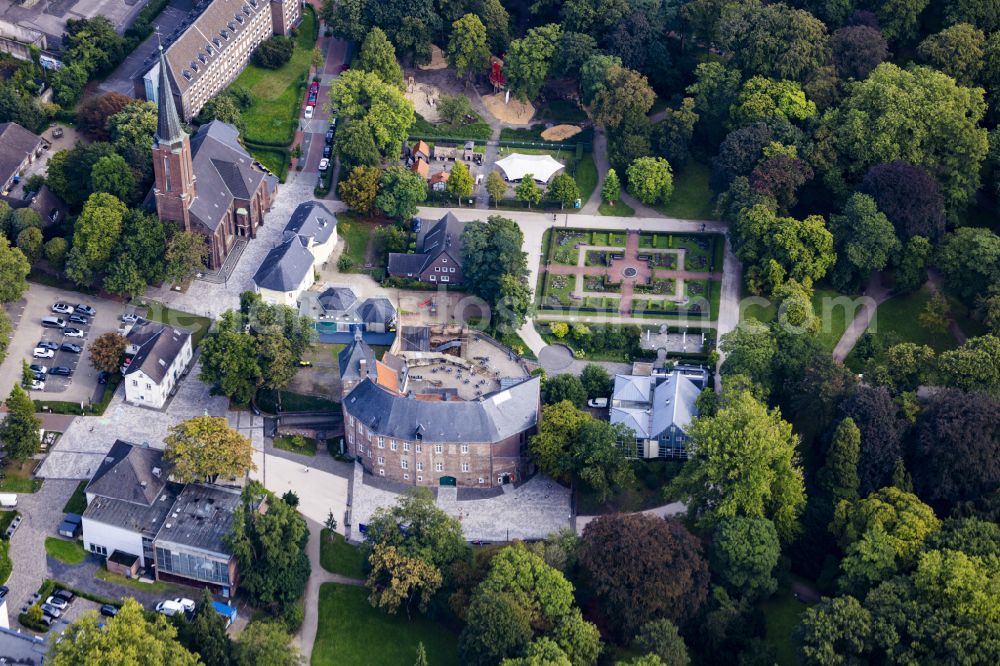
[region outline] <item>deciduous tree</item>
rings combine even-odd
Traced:
[[[0,442],[6,456],[19,461],[27,459],[38,452],[40,445],[40,429],[42,424],[41,419],[35,416],[35,410],[34,403],[23,389],[15,383],[6,401],[7,412],[6,417],[0,424]]]
[[[665,110],[664,119],[654,126],[652,140],[654,147],[674,166],[679,168],[686,164],[690,154],[690,147],[695,127],[699,119],[699,115],[695,110],[695,100],[691,97],[685,97],[678,108],[669,108]]]
[[[373,607],[381,609],[394,615],[401,607],[405,608],[408,618],[414,601],[421,612],[425,612],[431,599],[441,586],[442,574],[438,569],[420,558],[402,555],[395,547],[377,544],[369,556],[370,571],[366,584],[370,593],[369,600]]]
[[[849,198],[841,215],[831,215],[830,224],[838,251],[837,264],[833,275],[844,285],[857,281],[866,281],[872,272],[883,269],[888,263],[890,258],[899,250],[899,243],[892,225],[884,214],[877,207],[875,200],[866,194],[856,193]]]
[[[712,568],[734,594],[754,600],[768,597],[777,590],[777,581],[773,574],[780,556],[780,545],[774,525],[769,520],[757,518],[733,517],[721,521],[714,533],[711,555]]]
[[[841,78],[862,80],[879,64],[888,59],[890,53],[886,39],[877,28],[864,25],[844,27],[832,33],[830,40],[833,61]]]
[[[170,434],[165,439],[164,460],[172,466],[171,473],[174,478],[185,483],[201,480],[211,482],[220,477],[241,478],[256,467],[252,460],[253,449],[249,440],[230,426],[224,417],[199,416],[189,419],[170,428]]]
[[[401,556],[420,559],[438,570],[445,570],[451,563],[469,558],[470,550],[463,536],[461,524],[435,505],[433,496],[426,492],[416,491],[401,496],[393,506],[378,508],[369,521],[365,536],[367,547],[371,552],[378,547],[393,547]]]
[[[981,391],[1000,396],[1000,338],[992,335],[985,335],[980,337],[970,338],[959,349],[942,352],[938,362],[938,369],[942,378],[947,385],[967,391]]]
[[[6,236],[0,233],[0,303],[11,303],[20,299],[27,289],[27,277],[31,268],[28,260],[19,248],[11,246]]]
[[[375,201],[376,205],[385,215],[403,220],[407,220],[416,215],[418,205],[427,199],[427,185],[423,178],[418,174],[402,166],[389,166],[382,172],[379,191]]]
[[[842,406],[843,413],[854,421],[861,433],[861,440],[858,472],[861,497],[887,485],[896,459],[901,455],[902,441],[907,429],[907,422],[899,415],[899,408],[886,388],[859,385]]]
[[[689,515],[700,525],[713,527],[726,517],[740,516],[771,519],[782,542],[788,543],[798,531],[797,519],[806,503],[802,473],[796,458],[797,437],[778,410],[770,410],[745,390],[737,390],[727,397],[715,416],[696,418],[690,429],[688,447],[689,459],[669,488],[687,502]]]
[[[384,82],[403,89],[403,72],[396,58],[395,48],[386,35],[379,27],[372,27],[366,34],[359,53],[354,65],[357,69],[377,74]]]
[[[1000,237],[988,229],[979,227],[961,227],[946,236],[936,254],[935,263],[940,270],[947,286],[966,302],[973,302],[977,296],[985,294],[991,285],[1000,283]]]
[[[591,363],[585,366],[580,376],[580,380],[587,394],[587,397],[591,399],[600,398],[608,398],[611,393],[613,385],[613,380],[607,370],[602,366]]]
[[[580,191],[574,178],[570,175],[566,173],[560,173],[553,177],[545,193],[547,199],[558,202],[561,210],[574,204],[576,200],[580,198]]]
[[[93,97],[82,103],[77,111],[77,119],[81,128],[94,140],[106,142],[109,138],[108,123],[109,118],[136,101],[129,96],[116,92],[110,92],[102,95]]]
[[[673,176],[670,164],[664,158],[644,157],[636,160],[630,165],[627,172],[629,189],[632,194],[645,204],[666,203],[670,198],[673,192]]]
[[[458,77],[464,77],[470,80],[474,74],[484,75],[489,67],[490,51],[487,40],[487,33],[484,24],[476,14],[468,13],[453,23],[448,46],[448,62],[455,70]]]
[[[474,182],[472,176],[464,162],[458,161],[452,166],[447,185],[447,191],[461,204],[461,199],[469,197],[472,193],[474,186]]]
[[[561,27],[557,24],[548,24],[529,29],[524,37],[511,42],[505,58],[504,69],[510,91],[521,101],[527,101],[538,96],[549,69],[561,37]]]
[[[708,591],[708,566],[698,540],[686,530],[680,522],[643,514],[614,514],[597,517],[585,527],[579,551],[580,564],[587,574],[588,585],[600,602],[609,622],[621,637],[633,636],[643,624],[651,619],[665,618],[677,621],[683,621],[695,616],[706,600]]]
[[[132,201],[132,194],[135,187],[135,179],[131,170],[124,158],[119,155],[101,157],[94,165],[91,172],[91,188],[93,192],[105,192],[114,196],[123,201]]]
[[[604,183],[602,187],[601,195],[604,202],[612,206],[620,199],[621,191],[621,185],[615,169],[611,168],[607,172]]]
[[[523,250],[524,235],[516,223],[509,219],[498,215],[488,216],[487,222],[478,221],[467,223],[463,231],[463,269],[467,283],[475,294],[491,305],[497,303],[501,294],[501,278],[505,275],[510,275],[522,281],[528,275],[526,254]]]
[[[239,666],[258,666],[265,664],[276,666],[297,666],[302,662],[299,652],[292,643],[292,638],[285,626],[280,622],[269,620],[258,620],[249,623],[236,642],[235,663]]]
[[[507,189],[507,184],[498,171],[492,171],[487,175],[485,186],[488,194],[493,199],[494,205],[498,205],[505,194]]]
[[[655,101],[655,94],[645,76],[633,70],[618,66],[614,66],[607,69],[604,76],[604,85],[595,95],[593,102],[593,114],[596,122],[609,127],[618,127],[626,123],[633,123],[644,118]]]
[[[983,65],[984,51],[986,44],[986,37],[982,30],[967,23],[958,23],[924,39],[917,48],[917,52],[924,62],[952,77],[962,85],[971,86],[976,84]]]
[[[478,16],[485,27],[491,51],[498,54],[505,52],[510,40],[510,17],[500,0],[476,0],[472,5],[472,11]]]
[[[187,650],[176,640],[177,631],[164,616],[157,614],[147,614],[138,602],[130,597],[125,600],[116,616],[109,619],[99,617],[95,611],[86,612],[66,628],[63,641],[52,641],[46,660],[56,666],[72,666],[113,661],[141,666],[194,666],[200,663],[198,657]]]
[[[175,283],[182,283],[193,277],[196,273],[206,270],[205,262],[208,257],[209,249],[204,236],[195,232],[180,231],[174,234],[166,246],[166,269],[164,275],[165,279]]]
[[[687,647],[679,633],[676,625],[668,619],[651,620],[641,626],[633,641],[632,646],[641,652],[656,656],[664,666],[687,666],[690,662]]]
[[[514,192],[517,199],[526,203],[529,209],[533,203],[536,205],[541,201],[542,196],[542,192],[535,182],[533,174],[526,174],[523,178],[521,182],[514,187]]]
[[[379,74],[352,69],[340,75],[330,87],[331,108],[336,109],[340,117],[352,120],[347,129],[368,136],[383,156],[395,158],[415,119],[413,105],[396,85],[383,81]],[[354,166],[365,164],[372,166],[377,165],[366,161],[358,161],[358,156],[362,153],[357,150],[350,150]],[[346,143],[338,142],[338,150],[342,150]]]
[[[808,99],[800,86],[795,81],[781,80],[777,81],[761,76],[754,76],[745,82],[730,110],[730,118],[735,125],[740,126],[778,118],[790,121],[804,121],[816,115],[816,104]]]
[[[96,274],[104,270],[121,231],[124,215],[127,210],[126,205],[112,195],[104,193],[94,193],[89,198],[75,224],[72,248],[66,271],[68,276],[79,284],[89,284]]]

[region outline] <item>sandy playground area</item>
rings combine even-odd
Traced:
[[[545,130],[541,133],[541,137],[547,141],[562,141],[572,137],[581,132],[582,128],[578,126],[566,124],[559,124]]]
[[[423,83],[415,83],[412,76],[408,81],[405,97],[413,103],[415,111],[419,114],[427,121],[431,123],[436,123],[440,121],[440,116],[438,108],[438,104],[441,94],[441,89],[434,85]]]
[[[508,104],[504,104],[505,92],[482,97],[487,110],[497,119],[507,124],[516,125],[527,125],[534,115],[536,109],[529,103],[523,103],[512,96]]]

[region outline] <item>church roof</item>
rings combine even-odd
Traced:
[[[247,200],[257,191],[265,177],[263,172],[253,167],[253,157],[239,144],[239,133],[235,126],[216,120],[201,127],[191,140],[193,169],[196,179],[196,196],[190,208],[191,216],[213,232],[218,227],[235,200]]]
[[[173,94],[173,88],[170,82],[169,69],[167,65],[164,52],[161,45],[159,53],[158,101],[158,122],[156,134],[156,141],[161,144],[170,145],[183,139],[185,135],[177,110]]]

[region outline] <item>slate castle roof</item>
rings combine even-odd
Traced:
[[[170,69],[166,63],[165,53],[161,45],[159,49],[159,64],[157,98],[158,102],[158,122],[155,137],[158,144],[170,145],[182,140],[185,135],[177,110],[172,91],[173,89],[170,82]]]
[[[462,233],[466,225],[449,212],[442,218],[432,225],[418,237],[417,247],[418,252],[414,254],[390,253],[388,260],[388,272],[394,275],[419,274],[440,255],[446,253],[460,267],[463,259]]]
[[[167,372],[191,335],[187,330],[173,328],[157,322],[140,319],[133,326],[127,336],[128,343],[139,348],[125,370],[126,376],[140,371],[158,383],[163,380]]]
[[[286,232],[292,233],[311,240],[313,244],[322,244],[329,240],[336,228],[337,218],[325,205],[317,201],[310,201],[298,205],[292,214],[285,228]]]
[[[346,410],[365,426],[380,435],[408,440],[421,439],[431,442],[491,443],[498,442],[536,426],[539,416],[540,377],[531,377],[508,389],[495,392],[473,401],[449,400],[419,400],[412,396],[394,393],[378,385],[370,379],[366,379],[351,391],[345,399]]]
[[[351,381],[360,380],[366,377],[377,378],[376,358],[372,349],[360,338],[360,332],[356,332],[354,342],[343,349],[338,355],[338,360],[341,379]],[[365,368],[363,372],[361,360],[365,361]]]

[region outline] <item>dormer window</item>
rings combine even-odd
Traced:
[[[203,64],[208,62],[208,58],[207,56],[203,54],[199,54],[198,58]]]
[[[229,37],[229,33],[225,30],[220,30],[220,36],[227,41],[228,41]]]
[[[191,73],[187,70],[182,70],[182,75],[186,80],[191,81],[192,77]]]
[[[227,24],[230,30],[235,31],[236,29],[236,24],[233,22],[231,21],[227,23]]]
[[[245,4],[242,8],[242,12],[247,16],[251,16],[251,9],[246,5]]]
[[[244,23],[244,17],[238,14],[234,17],[237,22],[241,24]]]
[[[191,66],[192,70],[194,70],[196,73],[199,69],[199,64],[196,62],[192,62],[190,66]]]
[[[212,42],[217,48],[221,48],[221,43],[219,39],[217,38],[213,38]]]

